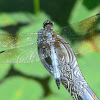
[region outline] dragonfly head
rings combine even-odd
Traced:
[[[53,29],[54,23],[48,20],[43,23],[43,27],[45,30],[49,30]]]

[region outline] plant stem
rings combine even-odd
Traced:
[[[34,10],[35,14],[38,15],[40,11],[40,7],[39,0],[33,0]]]

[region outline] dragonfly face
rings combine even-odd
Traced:
[[[44,30],[46,30],[51,31],[49,30],[53,29],[53,23],[50,21],[48,20],[44,22],[43,25]]]

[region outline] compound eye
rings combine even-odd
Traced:
[[[50,21],[48,20],[43,23],[43,28],[44,28],[48,25],[54,26],[52,25],[54,24]]]

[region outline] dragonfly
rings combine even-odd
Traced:
[[[91,41],[93,50],[96,52],[100,52],[100,45],[97,43],[100,42],[100,14],[97,14],[78,23],[73,24],[69,26],[66,26],[62,28],[55,31],[53,29],[54,23],[48,20],[43,23],[43,29],[39,30],[38,33],[22,34],[0,34],[0,63],[11,63],[9,64],[18,63],[30,63],[35,62],[40,60],[49,73],[54,76],[55,81],[57,85],[58,89],[60,89],[60,84],[61,82],[68,91],[73,98],[75,100],[98,100],[98,98],[97,97],[89,86],[81,72],[81,71],[79,68],[77,60],[74,52],[72,48],[73,46],[74,45],[70,45],[67,41],[69,40],[66,37],[72,38],[72,44],[76,39],[79,43],[80,39],[82,42],[88,40],[86,41]],[[59,33],[63,35],[62,36],[58,35]],[[78,53],[80,51],[79,49]]]

